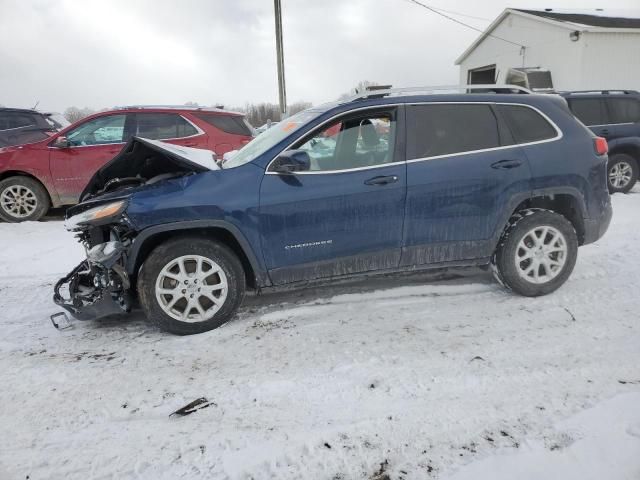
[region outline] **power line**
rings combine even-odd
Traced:
[[[486,33],[482,30],[478,28],[463,22],[444,13],[417,0],[405,0],[417,5],[445,18],[456,23],[465,27],[473,30],[477,32],[485,34],[485,35],[522,48],[526,48],[526,46],[506,39],[492,34]]]
[[[482,21],[491,22],[492,20],[493,19],[489,19],[470,15],[448,10],[435,7],[430,7],[436,10],[442,12],[448,13],[454,15],[460,16],[473,19]]]

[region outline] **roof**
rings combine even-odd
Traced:
[[[27,113],[40,113],[36,111],[36,110],[24,108],[3,107],[0,107],[0,111],[3,112],[8,112]]]
[[[640,10],[598,9],[575,9],[571,10],[557,9],[520,9],[506,8],[455,61],[455,65],[459,65],[486,37],[491,35],[493,31],[508,15],[513,14],[548,23],[573,31],[577,30],[581,31],[598,32],[623,31],[635,30],[640,34]],[[514,43],[518,45],[518,39],[506,38]]]
[[[113,108],[112,110],[149,110],[158,112],[173,111],[187,111],[211,113],[219,113],[223,115],[239,115],[244,116],[244,113],[213,107],[196,106],[186,105],[127,105],[125,106],[118,106]]]
[[[537,16],[563,22],[567,22],[579,25],[607,28],[640,28],[640,12],[613,10],[595,9],[597,10],[584,10],[570,11],[554,9],[535,10],[523,9],[515,9],[513,10]]]

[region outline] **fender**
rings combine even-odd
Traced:
[[[577,202],[579,216],[584,219],[588,219],[586,204],[582,194],[579,189],[572,187],[564,186],[562,187],[552,187],[537,189],[530,192],[520,194],[512,197],[507,208],[505,209],[505,213],[501,219],[500,223],[497,224],[497,228],[491,240],[493,251],[496,248],[509,219],[519,205],[527,200],[531,200],[537,197],[548,197],[554,195],[563,194],[573,197]]]
[[[621,137],[606,141],[609,146],[609,152],[620,148],[631,147],[635,148],[640,155],[640,137]]]
[[[146,241],[155,235],[169,231],[173,232],[182,230],[212,228],[219,228],[225,230],[234,237],[242,249],[247,258],[250,263],[255,275],[258,287],[263,287],[270,286],[271,282],[268,277],[264,268],[259,262],[257,257],[250,244],[239,228],[223,220],[195,220],[191,221],[174,222],[153,226],[142,230],[134,240],[127,259],[126,268],[128,274],[135,274],[134,270],[136,265],[140,250]]]

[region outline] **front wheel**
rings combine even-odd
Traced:
[[[50,200],[47,192],[39,182],[31,178],[24,176],[13,176],[0,181],[0,218],[8,222],[36,221],[46,214],[50,206]]]
[[[608,165],[608,185],[610,193],[627,193],[635,184],[638,179],[638,164],[634,158],[626,154],[611,154]]]
[[[194,237],[183,237],[167,241],[154,249],[144,262],[138,278],[138,291],[142,307],[148,319],[163,330],[180,335],[201,333],[218,327],[225,323],[234,315],[241,303],[245,292],[245,278],[241,263],[235,254],[224,245],[206,239]]]
[[[578,245],[577,236],[572,224],[562,215],[548,210],[530,209],[519,212],[512,217],[493,258],[493,270],[498,281],[508,288],[524,296],[538,296],[550,293],[559,288],[571,274],[576,262]]]

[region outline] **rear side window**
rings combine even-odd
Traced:
[[[430,104],[428,105],[415,105],[407,107],[407,153],[409,159],[424,158],[492,148],[500,145],[497,121],[489,105],[481,104]]]
[[[195,127],[181,116],[177,114],[165,113],[149,113],[147,114],[137,114],[137,122],[136,135],[142,137],[155,140],[181,138],[196,135],[198,132]]]
[[[252,132],[244,117],[235,115],[224,115],[201,113],[195,113],[196,117],[225,132],[231,134],[247,136],[251,136]]]
[[[505,120],[509,127],[516,143],[519,144],[541,141],[554,138],[558,135],[556,130],[543,116],[533,109],[528,107],[515,105],[506,105],[502,104],[497,106],[498,110]]]
[[[599,125],[603,125],[608,123],[605,112],[604,105],[601,99],[593,98],[575,98],[568,101],[570,108],[574,114],[583,124],[588,126]]]
[[[640,101],[632,98],[612,98],[605,100],[608,105],[611,118],[611,123],[631,123],[640,122]]]

